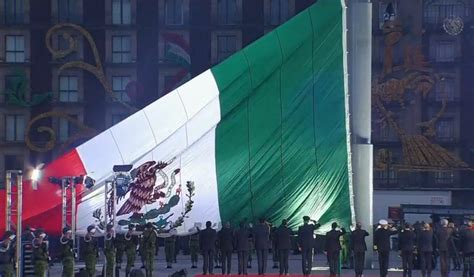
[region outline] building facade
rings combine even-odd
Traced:
[[[5,177],[5,171],[20,169],[28,171],[41,163],[47,163],[101,131],[114,125],[138,109],[152,102],[186,81],[221,61],[315,2],[310,0],[123,0],[5,0],[0,2],[0,175]]]
[[[376,99],[373,87],[373,111],[374,177],[374,188],[381,190],[446,190],[452,192],[452,204],[458,206],[472,203],[474,184],[474,176],[470,170],[474,164],[474,135],[472,125],[474,97],[472,92],[473,56],[472,48],[474,40],[473,23],[474,2],[467,0],[435,0],[397,1],[373,0],[373,82],[379,91]],[[379,98],[386,111],[376,105]],[[388,118],[392,118],[397,124],[391,123]]]

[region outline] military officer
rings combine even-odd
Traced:
[[[62,231],[62,234],[60,238],[60,249],[62,264],[63,266],[62,277],[73,277],[74,275],[74,251],[73,246],[72,231],[69,227],[65,227]]]
[[[339,262],[339,257],[341,249],[340,239],[346,232],[344,228],[341,228],[341,230],[337,230],[338,226],[337,222],[333,222],[331,226],[331,231],[326,233],[326,239],[325,250],[328,258],[330,270],[330,276],[335,277],[338,273],[340,265]]]
[[[249,240],[248,245],[249,245],[248,254],[248,263],[247,268],[252,268],[252,260],[253,254],[255,250],[254,243],[253,234],[253,230],[252,232],[253,227],[252,223],[249,223],[247,226],[250,232],[250,235],[248,239]]]
[[[462,230],[460,238],[460,242],[461,248],[460,246],[461,253],[463,257],[464,262],[463,273],[463,277],[474,276],[474,220],[471,219],[468,223],[467,229]]]
[[[277,227],[270,224],[271,228],[271,239],[272,247],[271,245],[272,253],[273,267],[274,269],[279,268],[279,258],[278,253],[279,255],[277,244],[276,232],[278,228]]]
[[[203,275],[207,275],[208,273],[212,275],[213,273],[213,261],[214,257],[217,238],[217,232],[212,227],[212,223],[208,220],[206,223],[206,228],[200,232],[200,237],[199,239],[200,243],[200,247],[203,257]]]
[[[265,275],[267,267],[268,253],[270,246],[270,227],[268,223],[264,218],[260,218],[259,223],[255,226],[253,231],[254,245],[257,253],[258,273],[260,275]]]
[[[32,242],[33,250],[33,256],[35,276],[40,277],[45,277],[48,267],[49,254],[48,251],[48,243],[46,239],[46,233],[41,229],[37,229],[35,233],[35,238]]]
[[[13,263],[14,265],[15,248],[14,241],[15,237],[16,237],[14,233],[10,231],[6,231],[4,234],[3,239],[0,243],[0,275],[6,277],[13,277],[14,273],[14,268]]]
[[[415,232],[414,232],[409,224],[405,224],[405,228],[400,231],[398,237],[399,235],[399,248],[402,259],[403,277],[412,277],[413,261],[413,253],[415,248],[416,236]]]
[[[307,276],[311,273],[313,257],[314,239],[314,231],[321,226],[315,220],[311,220],[309,216],[303,216],[303,225],[299,227],[298,234],[298,247],[302,255],[302,269],[303,275]],[[314,223],[310,225],[310,221]]]
[[[199,230],[196,226],[197,230],[198,231],[190,236],[189,245],[191,258],[192,266],[191,268],[197,268],[198,259],[199,251]]]
[[[248,255],[250,247],[249,245],[250,241],[249,238],[251,235],[251,233],[244,221],[239,224],[239,229],[236,230],[234,237],[235,245],[238,255],[238,273],[239,275],[244,274],[242,275],[247,275],[247,263]]]
[[[116,262],[116,267],[118,270],[122,268],[121,267],[124,251],[125,253],[125,240],[124,238],[125,234],[121,233],[117,233],[119,234],[116,234],[115,242],[116,252],[116,259],[115,264]]]
[[[167,236],[164,240],[165,248],[165,256],[167,267],[168,268],[172,268],[172,264],[174,261],[175,257],[176,237],[172,235],[168,237]]]
[[[127,277],[131,274],[131,270],[134,266],[134,264],[136,257],[137,246],[139,245],[139,240],[138,236],[133,233],[137,230],[136,229],[135,225],[130,224],[127,233],[124,234],[124,250],[126,254],[127,259],[126,270],[126,275]]]
[[[143,232],[142,245],[143,248],[142,255],[144,255],[146,274],[147,277],[152,277],[153,275],[153,266],[156,246],[156,242],[157,234],[155,231],[152,223],[147,223],[145,227],[145,231]]]
[[[113,275],[115,264],[115,256],[116,252],[115,247],[115,234],[114,230],[113,225],[109,224],[106,228],[106,232],[104,242],[104,254],[106,258],[106,277],[112,277]]]
[[[81,249],[84,258],[86,271],[87,276],[91,277],[95,277],[97,257],[98,255],[98,247],[97,238],[95,237],[96,229],[94,225],[87,226],[87,233],[83,239],[81,245]]]
[[[380,277],[386,277],[388,273],[388,267],[390,251],[390,237],[393,235],[399,233],[396,229],[391,227],[386,220],[383,219],[379,221],[379,225],[377,229],[374,233],[374,249],[378,252]]]
[[[288,275],[289,271],[289,262],[288,264],[289,256],[289,252],[291,248],[291,240],[292,230],[288,226],[288,220],[284,219],[279,227],[275,231],[275,241],[276,249],[273,250],[278,251],[279,263],[279,269],[280,275]]]
[[[448,227],[448,220],[442,218],[441,223],[441,228],[438,228],[435,233],[436,237],[438,251],[440,259],[440,267],[441,277],[448,277],[449,273],[450,265],[450,260],[449,249],[452,239],[453,231],[454,230]]]
[[[218,244],[221,255],[222,274],[230,275],[231,267],[232,254],[234,247],[233,248],[234,238],[234,232],[231,227],[230,222],[226,222],[223,227],[218,233]]]
[[[350,247],[353,253],[354,257],[354,265],[356,277],[361,277],[363,273],[364,266],[365,260],[365,253],[367,250],[367,246],[365,241],[365,237],[369,236],[369,233],[365,230],[363,230],[360,222],[357,222],[355,230],[351,232],[350,241]]]

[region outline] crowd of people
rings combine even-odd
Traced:
[[[289,275],[289,256],[294,247],[295,237],[297,250],[301,255],[301,271],[306,277],[312,272],[315,244],[315,232],[321,225],[316,221],[304,216],[302,225],[295,231],[288,227],[288,221],[284,219],[279,226],[274,226],[262,218],[254,225],[243,221],[234,229],[229,223],[225,223],[220,230],[214,229],[211,222],[206,222],[205,228],[201,229],[196,226],[188,240],[192,267],[198,267],[198,257],[202,255],[202,269],[204,275],[214,274],[214,268],[220,268],[222,275],[230,275],[232,271],[245,276],[251,266],[252,254],[256,252],[258,275],[264,275],[267,271],[268,254],[272,253],[273,268],[279,268],[280,275]],[[417,223],[394,226],[382,219],[374,229],[374,249],[378,254],[380,277],[387,277],[391,250],[394,250],[392,237],[398,237],[397,248],[402,259],[403,277],[411,276],[414,268],[420,268],[423,277],[429,277],[438,259],[441,277],[448,277],[453,262],[454,270],[462,268],[463,276],[474,276],[474,221],[470,221],[464,226],[458,228],[446,219],[442,219],[438,224]],[[103,251],[105,258],[105,276],[116,276],[124,263],[126,276],[132,276],[138,252],[147,276],[153,276],[155,256],[157,252],[157,239],[160,235],[149,222],[142,232],[137,232],[135,225],[129,225],[127,233],[116,233],[112,225],[107,225],[104,235],[98,236],[96,226],[92,225],[87,228],[87,234],[80,240],[80,255],[85,264],[83,276],[96,276],[96,265],[99,254],[99,237],[103,237]],[[368,248],[366,238],[371,235],[358,222],[352,231],[347,231],[334,222],[324,237],[324,249],[331,277],[340,275],[341,262],[354,268],[356,277],[362,276],[365,263],[365,254]],[[49,244],[46,233],[41,229],[27,228],[22,237],[22,241],[31,241],[35,273],[36,276],[45,276],[50,262],[48,250]],[[77,257],[73,247],[73,238],[71,228],[65,227],[59,240],[62,266],[62,276],[74,276],[74,264]],[[15,235],[12,231],[6,231],[0,244],[0,275],[8,277],[14,275]],[[164,239],[166,264],[167,268],[172,268],[172,264],[176,262],[175,236],[169,236]],[[232,257],[236,253],[238,262],[236,270],[232,270]]]

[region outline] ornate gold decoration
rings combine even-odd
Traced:
[[[443,115],[446,109],[447,101],[447,94],[444,87],[444,79],[431,68],[425,59],[420,46],[407,46],[404,50],[404,64],[393,66],[393,50],[403,37],[401,23],[397,20],[387,21],[384,26],[385,46],[383,69],[381,74],[374,76],[372,86],[372,99],[374,108],[381,116],[379,123],[393,129],[402,143],[403,155],[403,164],[392,165],[398,170],[415,171],[462,170],[469,169],[467,164],[439,145],[432,143],[428,138],[436,135],[435,124]],[[416,106],[416,101],[425,101],[437,83],[439,83],[443,98],[440,108],[434,117],[425,122],[418,123],[416,126],[420,129],[420,133],[411,134],[400,126],[398,119],[398,113],[390,108],[397,104],[403,112],[411,106]],[[375,170],[386,170],[392,155],[387,149],[382,149],[376,154]]]
[[[60,146],[60,151],[64,151],[68,146],[79,139],[85,138],[89,138],[94,136],[99,132],[87,126],[80,121],[68,115],[61,112],[47,112],[39,115],[32,119],[28,124],[26,130],[26,134],[25,140],[28,147],[32,150],[38,152],[48,152],[54,148],[57,140],[55,131],[51,127],[47,126],[41,126],[37,128],[37,131],[41,133],[44,132],[48,133],[49,139],[44,146],[39,146],[34,144],[31,139],[28,135],[36,122],[43,119],[50,118],[62,118],[67,120],[79,128],[80,130],[79,132],[68,138],[69,139]]]

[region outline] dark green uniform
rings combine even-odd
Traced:
[[[73,277],[74,275],[74,259],[73,244],[73,240],[61,236],[60,241],[60,249],[61,257],[63,268],[62,276],[65,277]]]
[[[171,268],[175,258],[175,251],[176,239],[174,236],[170,236],[170,237],[165,238],[164,242],[165,246],[165,257],[167,265],[167,268]]]
[[[124,247],[126,254],[127,258],[126,273],[127,277],[130,274],[131,270],[134,266],[134,264],[136,257],[136,250],[139,243],[139,239],[138,236],[133,235],[130,233],[126,233],[124,236]]]
[[[104,252],[106,259],[106,277],[113,277],[114,270],[115,264],[115,253],[116,255],[115,246],[115,239],[112,234],[109,233],[105,235]]]
[[[116,239],[115,237],[116,256],[116,266],[117,268],[121,268],[121,266],[123,255],[125,252],[125,243],[124,234],[117,234]]]
[[[0,276],[9,277],[13,277],[14,275],[14,270],[13,265],[15,253],[13,242],[10,242],[5,240],[0,243]]]
[[[40,241],[39,239],[35,239],[34,241],[33,239],[33,254],[34,266],[35,276],[38,277],[44,277],[48,268],[48,261],[49,257],[48,250],[48,246],[46,241]]]
[[[81,245],[81,251],[82,251],[85,263],[86,271],[87,276],[91,277],[95,277],[96,267],[97,258],[98,254],[97,239],[88,234],[83,239]]]
[[[192,264],[192,268],[197,268],[198,258],[199,253],[200,249],[199,238],[199,233],[197,233],[190,236],[189,246],[190,250],[191,260]]]
[[[142,244],[141,244],[143,248],[141,253],[144,255],[146,274],[147,277],[151,277],[152,276],[154,259],[156,248],[156,239],[157,237],[155,232],[153,229],[148,227],[143,233]]]

